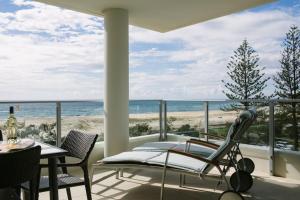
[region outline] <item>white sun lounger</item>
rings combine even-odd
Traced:
[[[216,138],[218,138],[218,144],[194,138],[191,138],[191,139],[184,142],[173,141],[169,141],[151,142],[145,143],[140,146],[133,148],[132,151],[154,151],[161,152],[171,150],[175,150],[188,152],[192,154],[199,155],[204,157],[208,157],[218,149],[220,145],[221,141],[227,140],[226,139],[226,138],[219,136],[212,135],[207,133],[201,133],[201,134]],[[251,174],[254,170],[255,166],[253,161],[249,158],[244,158],[239,148],[239,143],[235,143],[237,148],[233,149],[235,151],[235,155],[233,158],[233,163],[235,163],[239,169],[246,171]],[[237,158],[240,157],[239,161]]]
[[[161,200],[164,198],[164,187],[166,172],[169,171],[177,172],[180,174],[196,176],[206,178],[216,178],[225,181],[228,190],[226,192],[222,193],[220,199],[244,199],[237,191],[239,191],[240,187],[241,178],[244,178],[250,176],[252,182],[252,178],[250,174],[241,173],[235,166],[236,172],[235,178],[233,178],[236,183],[236,187],[232,190],[225,176],[227,171],[221,168],[223,166],[229,166],[234,152],[232,148],[236,148],[237,143],[250,125],[251,125],[256,118],[256,112],[251,110],[249,111],[244,111],[235,121],[230,128],[226,139],[209,157],[205,157],[182,151],[179,151],[175,149],[170,149],[166,151],[130,151],[121,153],[113,156],[107,157],[92,166],[95,168],[104,168],[115,169],[130,168],[139,169],[137,168],[146,169],[155,169],[163,171],[161,191]],[[216,175],[210,174],[210,171],[215,167],[221,175]]]

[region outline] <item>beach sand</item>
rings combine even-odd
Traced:
[[[65,136],[71,130],[79,130],[83,131],[87,133],[94,133],[98,134],[103,135],[104,129],[104,119],[102,114],[98,116],[62,116],[62,136]],[[185,124],[189,124],[191,127],[195,127],[198,130],[204,128],[204,114],[203,110],[198,112],[168,112],[168,120],[173,122],[172,123],[173,128],[178,128]],[[147,123],[155,132],[155,130],[159,131],[159,113],[145,113],[143,114],[130,114],[129,122],[129,126],[133,126],[139,123]],[[226,112],[220,111],[209,111],[209,124],[214,125],[223,124],[227,122],[232,122],[236,118],[237,114],[235,111]],[[56,119],[53,117],[41,117],[37,118],[32,117],[23,119],[24,118],[17,119],[19,123],[25,122],[25,126],[34,125],[38,127],[41,124],[46,123],[48,124],[55,123]],[[5,122],[3,119],[0,123],[2,128]]]

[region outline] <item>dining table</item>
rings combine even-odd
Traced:
[[[50,192],[49,190],[50,200],[59,200],[58,190],[57,173],[57,158],[61,157],[66,156],[68,152],[65,150],[56,146],[49,144],[44,143],[39,141],[35,141],[31,139],[21,139],[18,143],[14,145],[10,144],[7,144],[7,142],[0,141],[0,156],[2,153],[13,152],[14,150],[18,150],[26,148],[33,146],[37,146],[37,145],[41,146],[41,160],[43,159],[47,159],[48,161],[48,168],[49,184]]]

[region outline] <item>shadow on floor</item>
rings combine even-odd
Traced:
[[[144,170],[139,170],[126,173],[124,176],[117,180],[114,175],[105,180],[95,181],[94,187],[100,187],[100,189],[93,190],[93,194],[105,199],[139,200],[141,199],[148,200],[159,199],[160,195],[160,188],[161,174],[162,173]],[[225,183],[224,183],[216,189],[217,181],[207,180],[201,180],[196,177],[188,177],[187,179],[186,186],[182,188],[178,187],[178,174],[170,173],[169,172],[166,180],[165,195],[166,199],[179,200],[195,200],[199,199],[204,200],[209,200],[218,199],[220,195],[226,188]],[[300,196],[300,185],[289,183],[281,179],[279,180],[268,178],[254,177],[254,183],[252,188],[248,192],[242,195],[248,200],[280,200],[285,199],[294,200],[298,200]]]

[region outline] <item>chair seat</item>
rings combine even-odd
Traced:
[[[78,177],[73,176],[68,174],[60,174],[57,176],[58,180],[58,189],[61,189],[71,187],[84,185],[84,180]],[[47,176],[42,176],[40,179],[40,183],[39,190],[40,192],[49,191],[50,187],[49,186],[49,177]],[[23,184],[22,183],[22,188],[26,190],[30,189],[29,188],[29,184],[27,183]]]

